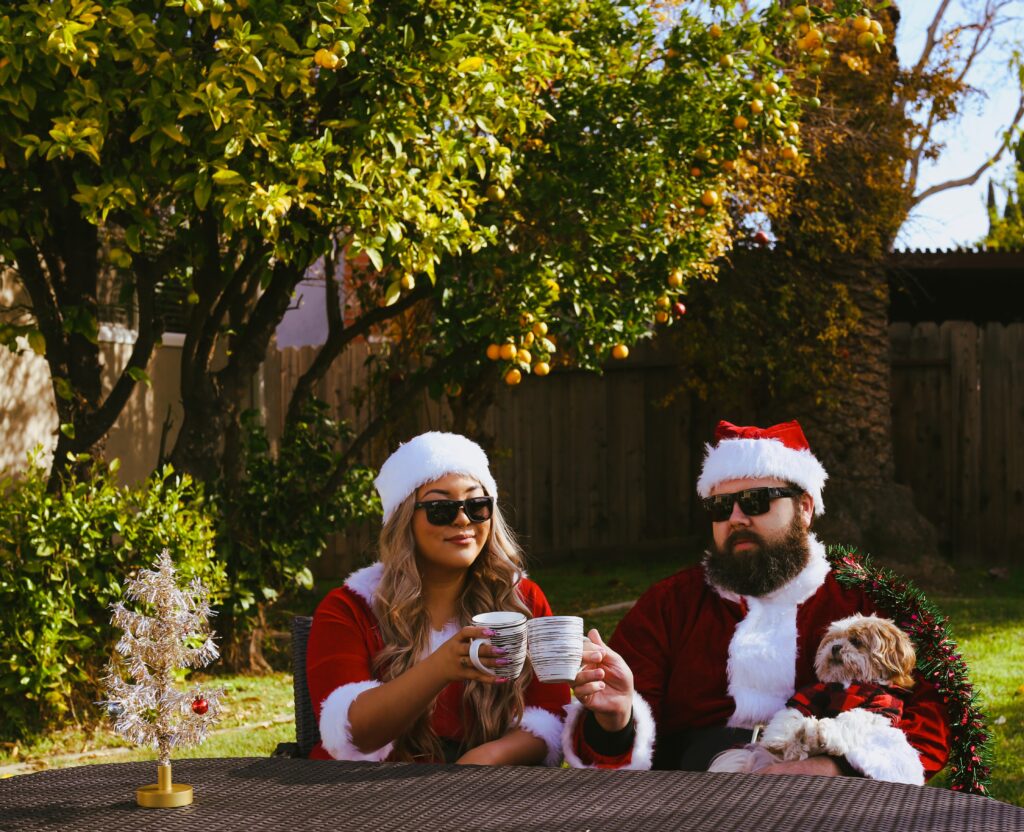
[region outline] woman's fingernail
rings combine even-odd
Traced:
[[[489,629],[485,629],[482,634],[486,637],[492,637],[496,635],[496,631]]]
[[[503,684],[508,682],[509,680],[505,677],[496,677],[494,681],[495,684]]]
[[[500,666],[504,666],[510,664],[510,659],[500,658],[495,661],[496,665]]]
[[[505,648],[500,647],[492,647],[492,652],[498,655],[504,655],[508,652]]]

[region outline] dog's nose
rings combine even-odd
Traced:
[[[839,658],[841,651],[841,645],[835,643],[832,647],[831,651],[833,658]]]

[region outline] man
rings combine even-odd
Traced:
[[[797,421],[763,429],[719,423],[714,447],[709,444],[697,489],[711,515],[712,543],[701,566],[686,569],[652,586],[622,620],[608,647],[593,629],[574,688],[578,703],[571,704],[562,742],[567,761],[578,767],[706,769],[717,752],[749,742],[798,689],[815,681],[813,662],[818,644],[829,623],[857,612],[868,614],[876,609],[863,590],[841,587],[830,569],[823,546],[809,530],[813,517],[824,513],[822,491],[828,474],[812,453]],[[845,758],[820,757],[777,763],[761,773],[842,774],[920,783],[943,767],[950,751],[946,710],[935,689],[918,675],[899,728],[887,725],[867,731]]]

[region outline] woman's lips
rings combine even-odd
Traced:
[[[452,537],[446,538],[447,541],[456,544],[462,545],[470,543],[474,541],[474,535],[459,535]]]

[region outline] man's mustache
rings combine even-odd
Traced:
[[[764,542],[760,535],[755,532],[747,530],[736,530],[730,534],[726,540],[726,546],[730,548],[740,542],[753,542],[763,547]]]

